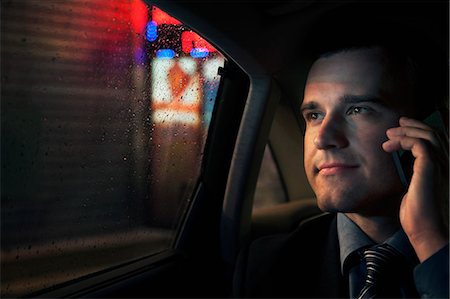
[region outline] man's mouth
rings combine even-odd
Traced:
[[[354,164],[336,162],[333,162],[329,163],[324,163],[318,166],[318,173],[322,175],[332,175],[341,174],[355,169],[359,167],[358,165]]]

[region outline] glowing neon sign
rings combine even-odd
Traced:
[[[153,120],[157,123],[164,123],[168,125],[175,123],[180,123],[194,125],[199,125],[200,121],[202,91],[199,73],[197,70],[197,64],[192,58],[184,57],[185,58],[166,60],[168,59],[157,59],[153,61],[152,70],[153,77],[152,88],[152,94]]]
[[[168,126],[178,123],[200,127],[202,121],[206,127],[209,123],[219,82],[219,77],[217,73],[218,68],[224,64],[224,58],[216,54],[217,50],[208,42],[197,33],[179,26],[181,22],[153,6],[152,10],[151,21],[147,23],[146,32],[146,39],[151,42],[156,51],[156,58],[152,62],[152,90],[152,120],[160,126]],[[172,34],[166,37],[164,31],[172,29],[170,26],[158,32],[158,27],[162,24],[176,26],[177,33],[183,30],[180,34]],[[174,47],[182,50],[176,53]]]

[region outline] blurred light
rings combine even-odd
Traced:
[[[170,59],[174,58],[175,54],[175,52],[171,49],[161,49],[156,52],[156,57],[160,59]]]
[[[205,48],[194,48],[190,51],[190,55],[194,58],[203,58],[208,56],[209,55],[209,51]]]
[[[218,70],[219,68],[220,67],[224,65],[224,59],[219,57],[217,58],[211,59],[207,61],[203,64],[203,75],[207,81],[219,80]]]
[[[198,76],[194,76],[196,77],[192,78],[189,84],[184,90],[182,94],[182,104],[186,106],[189,110],[193,110],[200,109],[199,106],[201,105],[202,95],[200,91],[202,84],[200,81]]]
[[[193,75],[197,70],[197,62],[193,59],[189,57],[183,57],[178,60],[178,64],[179,66],[183,71],[185,73],[189,75]]]
[[[181,36],[182,47],[182,51],[185,53],[191,53],[192,49],[195,48],[206,48],[210,54],[211,53],[217,51],[213,46],[200,36],[196,33],[192,31],[184,31]]]
[[[134,0],[131,5],[131,21],[132,27],[135,32],[139,34],[143,34],[146,24],[148,20],[148,12],[146,4],[141,0]]]
[[[181,123],[199,126],[202,119],[201,113],[202,109],[203,85],[203,81],[199,72],[198,63],[196,60],[190,57],[185,57],[178,59],[157,59],[152,62],[152,112],[152,118],[157,123],[169,126],[175,123]]]
[[[148,41],[152,42],[156,40],[157,38],[157,23],[153,21],[151,21],[147,23],[146,30],[146,37]]]
[[[160,109],[153,112],[152,118],[155,123],[165,123],[168,125],[175,123],[180,123],[193,125],[197,125],[200,123],[200,119],[198,113],[199,112],[183,111],[172,109]]]
[[[163,24],[174,25],[182,25],[182,23],[178,20],[173,17],[172,17],[166,13],[155,6],[153,6],[152,11],[152,19],[155,23],[159,25]]]
[[[153,103],[170,103],[172,100],[172,88],[169,83],[168,77],[168,73],[171,68],[176,64],[175,60],[169,59],[155,59],[152,63],[152,89]]]

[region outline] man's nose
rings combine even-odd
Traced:
[[[345,120],[337,116],[325,116],[321,124],[317,134],[314,139],[314,143],[317,148],[321,149],[344,148],[348,146],[347,131],[346,127]]]

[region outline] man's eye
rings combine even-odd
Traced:
[[[354,106],[355,107],[350,107],[347,111],[347,115],[362,114],[364,114],[369,113],[373,111],[373,109],[368,107]]]
[[[304,117],[307,122],[319,120],[321,118],[321,114],[317,112],[307,112],[309,113],[305,113]]]

